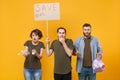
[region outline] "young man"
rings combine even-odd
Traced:
[[[54,62],[55,62],[54,65],[54,80],[71,80],[71,58],[74,46],[73,48],[73,41],[70,39],[66,39],[66,29],[62,27],[59,27],[57,30],[58,39],[53,41],[51,45],[51,48],[50,46],[50,42],[49,38],[46,39],[47,47],[47,56],[50,56],[54,50],[54,59],[55,57]]]
[[[25,52],[22,54],[25,56],[24,69],[24,76],[25,80],[34,80],[32,79],[37,80],[41,80],[41,75],[42,73],[41,68],[41,64],[40,59],[42,58],[42,54],[43,52],[44,46],[43,42],[41,42],[38,40],[42,38],[42,33],[39,29],[35,29],[31,32],[30,37],[33,39],[31,40],[27,40],[24,45],[25,47]]]
[[[88,78],[88,80],[96,80],[96,74],[93,70],[92,65],[93,61],[97,58],[101,59],[102,57],[102,52],[100,44],[97,38],[96,38],[91,35],[91,25],[87,23],[86,22],[83,26],[83,36],[77,39],[76,40],[75,45],[74,45],[76,50],[77,60],[77,66],[76,68],[78,73],[79,79],[80,80],[86,80],[86,75]]]

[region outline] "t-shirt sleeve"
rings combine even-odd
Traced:
[[[72,39],[68,39],[67,44],[70,49],[73,50],[74,48]]]
[[[29,42],[30,41],[26,41],[24,44],[24,46],[28,46]]]
[[[44,48],[45,49],[44,43],[42,41],[41,43],[41,48]]]
[[[53,45],[55,41],[53,41],[50,47],[50,49],[54,50],[54,45]]]

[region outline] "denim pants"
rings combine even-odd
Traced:
[[[96,80],[96,73],[93,73],[93,68],[92,67],[88,68],[82,67],[81,72],[82,73],[78,73],[78,76],[79,80]],[[86,79],[87,78],[89,79]]]
[[[41,69],[30,69],[24,68],[24,76],[25,80],[41,80],[41,77],[42,73]]]

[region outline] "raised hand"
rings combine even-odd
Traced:
[[[49,44],[50,42],[50,40],[48,36],[46,39],[46,43]]]
[[[65,43],[65,38],[64,37],[60,37],[59,40],[61,43]]]

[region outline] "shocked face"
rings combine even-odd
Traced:
[[[83,32],[84,36],[89,37],[91,34],[91,29],[88,25],[87,27],[83,27]]]
[[[63,29],[59,29],[58,34],[58,38],[65,38],[66,36],[65,30]]]
[[[40,37],[33,32],[32,35],[32,40],[34,43],[38,42],[39,38]]]

